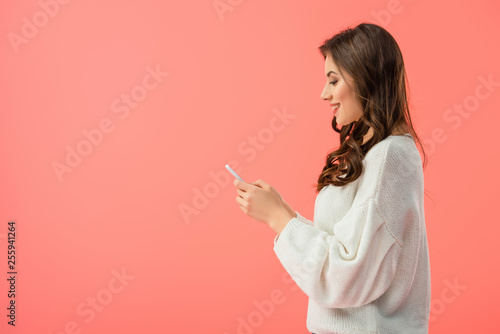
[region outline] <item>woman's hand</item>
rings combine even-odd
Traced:
[[[237,179],[235,179],[233,183],[237,188],[238,195],[236,199],[244,213],[258,221],[265,223],[278,233],[282,231],[290,219],[294,217],[285,206],[281,196],[272,186],[261,180],[258,180],[253,183],[247,183]]]

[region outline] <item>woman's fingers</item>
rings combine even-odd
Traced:
[[[236,190],[239,196],[242,197],[243,197],[243,196],[246,192],[238,188]]]

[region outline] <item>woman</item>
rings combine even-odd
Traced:
[[[393,37],[383,27],[363,22],[354,28],[345,30],[328,39],[319,48],[325,60],[325,73],[328,78],[320,98],[329,102],[333,110],[332,129],[340,134],[340,147],[327,156],[325,165],[318,179],[314,220],[308,220],[292,209],[272,186],[260,180],[251,184],[235,179],[238,195],[236,199],[244,213],[259,221],[266,223],[278,234],[274,240],[274,250],[281,263],[296,283],[309,297],[306,329],[314,333],[428,333],[431,291],[429,258],[425,222],[423,165],[416,143],[424,150],[411,122],[407,99],[407,80],[401,51]]]

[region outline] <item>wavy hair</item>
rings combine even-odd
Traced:
[[[352,77],[354,87],[350,87],[354,92],[362,110],[362,117],[338,130],[335,116],[331,122],[333,130],[340,134],[340,147],[326,156],[326,163],[315,186],[318,193],[326,185],[343,186],[354,181],[361,175],[363,166],[362,161],[369,150],[376,144],[392,134],[394,129],[403,129],[408,133],[419,143],[424,156],[423,169],[427,163],[427,158],[421,141],[413,128],[408,105],[409,87],[401,51],[397,43],[391,34],[383,28],[377,25],[368,23],[362,23],[353,28],[347,28],[328,39],[318,48],[325,60],[329,54],[340,71],[340,75],[345,79],[343,72]],[[373,133],[371,138],[363,145],[363,138],[371,127]]]

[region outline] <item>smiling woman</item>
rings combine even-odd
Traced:
[[[327,101],[333,110],[332,128],[340,134],[340,147],[328,155],[318,181],[313,220],[309,220],[283,203],[288,213],[279,209],[265,208],[267,212],[275,211],[276,218],[282,212],[275,229],[274,251],[283,266],[308,298],[307,329],[313,333],[427,333],[430,314],[430,266],[425,223],[423,165],[415,140],[419,138],[413,129],[408,109],[405,72],[402,55],[394,38],[380,26],[363,23],[354,28],[344,30],[325,41],[320,50],[325,60],[326,83],[320,97]]]
[[[393,37],[383,28],[373,24],[363,23],[352,29],[347,29],[327,40],[320,48],[325,60],[326,84],[321,95],[333,108],[332,128],[340,134],[340,148],[327,156],[326,165],[319,176],[313,220],[309,220],[290,207],[276,189],[262,180],[250,183],[234,179],[237,195],[235,199],[244,213],[258,221],[266,224],[277,233],[274,240],[274,252],[290,276],[309,298],[307,321],[307,329],[313,333],[427,333],[430,314],[430,265],[426,233],[424,206],[424,186],[422,160],[415,142],[416,134],[411,124],[406,97],[405,72],[401,53]]]
[[[318,179],[317,192],[329,184],[341,186],[356,180],[361,174],[362,169],[361,162],[365,155],[374,145],[391,135],[402,135],[409,133],[419,143],[424,155],[424,167],[426,163],[426,155],[422,144],[412,125],[407,99],[407,79],[402,54],[396,41],[385,29],[373,24],[363,23],[352,29],[347,29],[327,40],[318,48],[325,59],[326,83],[320,97],[329,102],[333,109],[332,129],[340,134],[340,147],[328,155],[325,167]],[[345,174],[343,178],[338,177]]]

